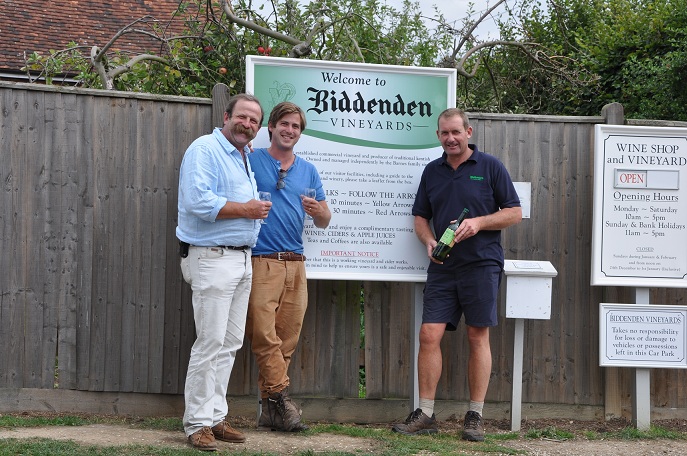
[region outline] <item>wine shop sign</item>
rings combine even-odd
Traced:
[[[411,210],[422,172],[426,164],[443,153],[436,136],[438,116],[444,109],[455,106],[456,70],[347,63],[254,56],[247,56],[247,91],[259,98],[267,115],[278,102],[290,101],[300,106],[306,114],[307,125],[295,149],[297,155],[313,163],[318,169],[332,214],[332,221],[327,229],[317,229],[311,220],[306,220],[304,235],[307,274],[309,278],[320,279],[424,282],[429,261],[425,248],[415,237]],[[269,146],[267,128],[262,128],[254,142],[255,147]]]
[[[613,125],[595,125],[595,170],[594,193],[592,285],[644,287],[687,287],[687,128],[617,126]]]

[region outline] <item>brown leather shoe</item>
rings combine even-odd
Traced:
[[[237,443],[243,443],[246,439],[244,435],[240,432],[232,428],[225,418],[221,422],[211,428],[215,438],[226,442]]]
[[[188,440],[191,446],[196,449],[203,451],[217,451],[217,444],[213,432],[210,427],[206,426],[200,430],[188,436]]]

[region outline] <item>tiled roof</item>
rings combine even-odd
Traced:
[[[48,55],[50,49],[59,50],[67,48],[67,44],[72,41],[90,47],[94,45],[103,46],[121,29],[132,22],[145,16],[150,16],[158,20],[163,25],[168,25],[181,0],[126,0],[104,1],[54,0],[3,0],[0,9],[0,73],[19,72],[25,64],[24,55],[37,51],[43,55]],[[159,53],[160,46],[158,42],[139,34],[130,33],[121,37],[113,47],[113,50],[128,50],[136,53],[149,52]],[[183,17],[177,16],[170,28],[179,30],[183,23]],[[151,30],[148,26],[142,25],[136,28]]]

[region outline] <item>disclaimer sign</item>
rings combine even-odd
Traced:
[[[609,366],[672,368],[687,368],[686,350],[687,316],[687,306],[659,305],[613,304],[600,303],[600,366]]]

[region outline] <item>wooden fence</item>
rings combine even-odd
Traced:
[[[148,396],[181,398],[189,352],[195,336],[189,289],[181,278],[175,237],[178,172],[183,152],[193,139],[212,130],[212,100],[0,83],[0,345],[0,399],[24,391],[144,393]],[[550,260],[560,273],[554,280],[552,319],[527,321],[523,379],[523,402],[577,413],[584,407],[608,416],[629,416],[632,382],[630,369],[598,367],[598,302],[633,302],[628,289],[590,286],[593,172],[593,125],[606,122],[604,117],[566,117],[489,114],[471,114],[475,143],[504,162],[515,181],[532,182],[532,217],[503,232],[507,259]],[[364,367],[366,401],[357,401],[358,418],[381,404],[373,399],[408,399],[410,391],[411,314],[413,310],[413,284],[402,283],[312,280],[309,284],[309,307],[299,347],[291,363],[292,394],[303,399],[358,399],[360,371]],[[511,396],[514,323],[501,316],[499,327],[492,331],[493,369],[487,403],[508,405]],[[459,330],[444,337],[444,366],[437,399],[461,402],[468,400],[465,331]],[[656,411],[687,410],[686,370],[652,370],[652,404]],[[256,368],[247,346],[239,352],[229,390],[231,398],[254,398],[256,393]],[[651,289],[651,303],[685,304],[685,290]],[[0,412],[28,402],[0,401]]]

